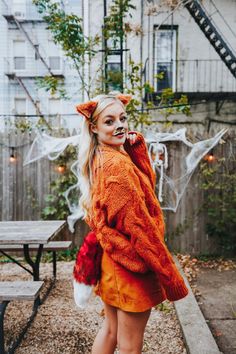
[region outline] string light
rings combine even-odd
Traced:
[[[58,165],[57,168],[56,168],[59,173],[64,173],[66,169],[66,166],[64,165]]]
[[[16,160],[16,152],[14,147],[11,147],[11,151],[10,158],[9,159],[11,163],[12,163],[16,162],[17,158]]]
[[[210,152],[210,153],[206,155],[204,159],[209,163],[213,163],[216,159],[216,158],[213,153],[213,151]]]

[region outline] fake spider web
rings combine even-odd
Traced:
[[[191,178],[191,177],[200,161],[220,140],[227,130],[228,129],[223,129],[213,137],[196,143],[191,143],[186,137],[186,128],[183,128],[174,133],[156,133],[147,131],[145,135],[146,141],[149,146],[149,154],[151,158],[152,167],[156,170],[158,176],[157,181],[156,189],[161,206],[163,210],[170,210],[176,212],[181,199]],[[168,152],[168,144],[175,142],[182,143],[185,145],[179,147],[175,144],[177,150],[172,149],[172,155],[169,159]]]
[[[186,136],[186,128],[183,128],[173,133],[166,133],[146,131],[144,135],[148,147],[151,163],[157,174],[157,179],[156,190],[162,209],[176,211],[193,173],[201,159],[218,143],[228,129],[223,129],[213,137],[196,143],[191,143]],[[68,145],[78,146],[83,137],[82,133],[72,136],[64,138],[59,138],[53,137],[38,131],[36,137],[33,142],[25,160],[24,165],[31,163],[45,157],[51,160],[56,160]],[[69,209],[71,213],[68,218],[68,224],[71,231],[74,232],[74,225],[77,220],[83,217],[83,213],[79,207],[80,187],[80,174],[78,166],[78,159],[72,164],[71,169],[77,178],[78,182],[69,188],[65,193],[65,197],[67,201]],[[168,156],[168,145],[175,142],[184,144],[185,148],[181,147],[174,150],[173,156]]]

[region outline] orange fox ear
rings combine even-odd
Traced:
[[[92,114],[95,110],[97,106],[97,102],[95,101],[88,101],[88,102],[80,104],[79,104],[76,106],[76,110],[82,115],[88,119],[90,118]]]
[[[115,97],[118,98],[125,106],[129,104],[129,103],[132,98],[132,96],[127,94],[119,94]]]

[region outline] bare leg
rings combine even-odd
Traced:
[[[139,313],[135,313],[127,312],[117,309],[118,327],[118,338],[117,336],[118,342],[119,354],[141,354],[142,350],[143,342],[143,338],[144,332],[151,310]]]
[[[105,317],[102,327],[99,331],[95,339],[92,349],[92,354],[114,354],[115,348],[116,350],[117,340],[117,308],[114,307],[104,303]]]

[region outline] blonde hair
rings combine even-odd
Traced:
[[[122,103],[113,93],[105,95],[99,95],[93,98],[93,100],[98,102],[97,106],[90,119],[84,119],[82,126],[81,136],[82,138],[79,145],[79,171],[80,176],[79,180],[79,184],[81,195],[79,202],[79,207],[84,212],[84,217],[90,216],[91,204],[91,190],[93,179],[92,170],[92,166],[95,155],[97,151],[98,141],[96,135],[92,132],[91,128],[91,124],[96,124],[99,114],[107,107],[113,103],[118,102],[124,107]]]

